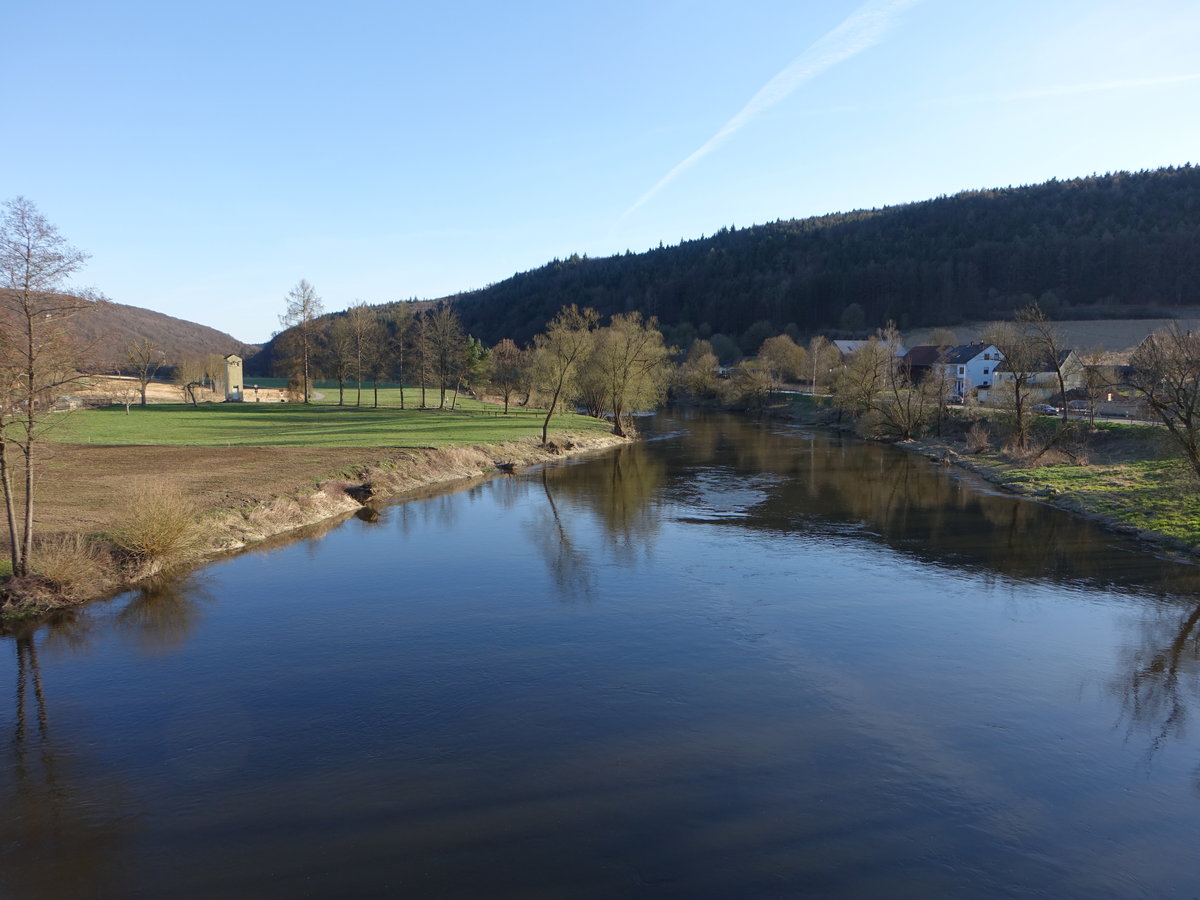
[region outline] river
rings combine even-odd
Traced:
[[[0,895],[20,898],[231,897],[631,897],[1194,896],[1200,881],[1200,752],[1193,720],[1200,708],[1200,568],[1153,556],[1121,537],[906,453],[836,435],[721,416],[677,413],[652,420],[644,443],[378,508],[295,542],[247,553],[1,638]]]

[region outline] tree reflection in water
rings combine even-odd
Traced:
[[[162,576],[141,583],[115,617],[117,627],[132,636],[142,651],[152,655],[165,654],[182,648],[200,621],[202,606],[215,600],[210,590],[203,570],[197,570],[182,576]]]
[[[561,515],[550,484],[549,469],[543,468],[541,472],[541,485],[547,502],[546,507],[538,512],[537,517],[528,524],[527,528],[534,545],[542,556],[553,581],[562,599],[568,601],[591,600],[597,578],[594,566],[589,556],[572,536]]]
[[[76,616],[56,616],[42,627],[32,626],[12,634],[17,676],[12,737],[0,754],[7,777],[0,779],[0,895],[27,897],[95,896],[113,894],[122,880],[123,852],[129,841],[131,816],[122,783],[110,774],[101,776],[89,771],[83,756],[64,747],[51,729],[51,711],[42,672],[39,636],[44,644],[56,634],[60,646],[80,647],[79,637],[87,631],[75,628]]]
[[[539,481],[547,502],[540,518],[531,523],[530,531],[563,597],[591,599],[597,578],[594,561],[571,532],[570,519],[578,523],[577,512],[588,511],[598,525],[603,544],[617,562],[627,564],[640,556],[648,556],[652,549],[660,518],[656,499],[666,481],[666,466],[640,445],[629,445],[581,465],[542,468]],[[564,516],[559,507],[560,502],[570,503],[572,516]]]
[[[1152,758],[1168,740],[1184,739],[1189,714],[1200,702],[1200,604],[1191,604],[1181,609],[1175,604],[1163,602],[1140,618],[1140,643],[1126,648],[1122,670],[1129,673],[1113,684],[1113,691],[1120,697],[1128,734],[1140,731],[1149,738],[1148,758]],[[1200,765],[1196,770],[1195,788],[1200,791]]]

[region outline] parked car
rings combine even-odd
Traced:
[[[947,403],[954,405],[962,405],[965,399],[960,395],[956,394],[952,394],[947,397]]]
[[[1059,415],[1061,410],[1051,405],[1043,403],[1033,405],[1032,410],[1036,413],[1047,415]]]
[[[1067,407],[1069,411],[1077,413],[1084,413],[1088,411],[1091,405],[1085,400],[1073,400],[1068,403]]]

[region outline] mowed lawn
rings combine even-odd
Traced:
[[[128,415],[122,405],[63,413],[48,438],[55,442],[69,444],[235,447],[436,447],[540,437],[544,411],[512,410],[504,416],[500,407],[459,397],[457,410],[398,409],[398,390],[391,390],[380,397],[381,408],[336,406],[336,391],[317,404],[255,403],[157,404],[131,408]],[[551,423],[551,433],[603,434],[612,432],[610,423],[573,414],[556,415]],[[419,391],[406,390],[406,402],[419,404]],[[426,400],[436,403],[437,395],[430,393]]]

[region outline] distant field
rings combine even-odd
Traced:
[[[1141,342],[1148,334],[1165,329],[1173,325],[1186,330],[1200,330],[1200,310],[1185,310],[1191,317],[1170,319],[1086,320],[1054,322],[1054,326],[1062,333],[1071,347],[1081,351],[1096,349],[1119,351],[1131,349]],[[959,343],[966,343],[979,338],[992,323],[970,323],[951,327]],[[903,335],[905,345],[909,347],[927,344],[933,329],[916,329]]]
[[[436,447],[460,444],[473,444],[539,437],[544,411],[514,411],[503,417],[500,408],[460,397],[457,412],[430,410],[337,406],[327,401],[313,404],[248,403],[162,404],[131,408],[129,415],[120,405],[63,414],[52,434],[52,440],[66,444],[137,445],[213,447]],[[551,430],[598,434],[609,433],[612,426],[602,421],[572,414],[553,418]],[[408,402],[419,402],[419,391],[407,390]],[[390,400],[398,407],[399,391],[394,388]]]

